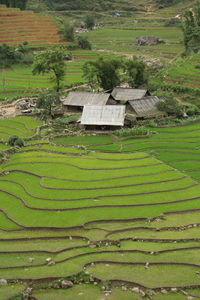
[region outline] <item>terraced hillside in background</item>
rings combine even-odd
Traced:
[[[20,43],[21,42],[26,41],[30,44],[55,44],[60,42],[60,38],[58,34],[58,29],[49,16],[45,16],[41,14],[36,14],[31,11],[20,11],[20,9],[14,8],[8,8],[4,5],[0,5],[0,43],[6,43],[11,45]]]
[[[61,137],[51,141],[44,139],[31,139],[35,129],[41,123],[31,118],[18,117],[0,121],[2,135],[1,152],[3,159],[1,165],[0,190],[0,278],[8,279],[9,285],[0,287],[0,299],[8,299],[12,295],[20,293],[29,286],[33,287],[32,295],[38,299],[100,299],[140,299],[142,295],[147,299],[190,299],[191,295],[200,296],[200,266],[199,262],[200,240],[200,187],[198,174],[200,123],[174,128],[156,128],[153,137],[146,139],[130,139],[118,142],[108,135],[92,135],[77,137]],[[6,130],[11,134],[17,132],[20,137],[27,135],[26,146],[12,153],[4,143],[7,139]],[[75,285],[68,290],[58,289],[63,279],[71,280]],[[12,282],[17,279],[18,283]]]
[[[35,76],[32,73],[32,66],[13,65],[12,68],[6,69],[5,74],[6,86],[6,90],[3,90],[2,81],[0,81],[0,97],[12,97],[37,94],[39,89],[44,88],[49,88],[53,86],[51,79],[50,81],[51,74],[43,74]],[[63,83],[64,86],[68,86],[73,84],[84,83],[84,79],[82,76],[83,72],[82,68],[85,62],[91,60],[95,60],[102,54],[97,51],[79,50],[71,51],[73,57],[73,61],[65,62],[66,70],[66,74]],[[105,53],[102,55],[107,58],[113,54]],[[66,50],[66,55],[68,52]]]
[[[181,60],[182,59],[176,60],[178,61],[173,63],[175,64],[170,65],[168,69],[163,71],[163,78],[164,82],[172,84],[173,83],[184,86],[189,87],[199,88],[200,80],[200,71],[199,73],[200,65],[200,56],[199,54],[195,54]]]

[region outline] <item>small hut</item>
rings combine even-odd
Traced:
[[[95,105],[86,105],[88,106],[84,106],[84,107],[81,119],[81,125],[83,125],[86,129],[90,129],[97,130],[97,129],[104,130],[109,130],[121,128],[124,124],[125,114],[125,106],[121,105],[114,106],[114,105],[99,106]]]
[[[129,106],[127,106],[127,110],[135,116],[136,118],[141,119],[152,118],[158,116],[162,116],[166,114],[162,112],[157,109],[156,104],[157,103],[161,101],[165,101],[163,99],[156,96],[150,96],[137,100],[132,100],[128,101]]]
[[[107,104],[109,99],[109,94],[102,93],[82,92],[70,92],[67,98],[61,99],[65,113],[67,111],[74,112],[78,112],[82,111],[84,106],[87,105],[95,105],[102,106]]]
[[[150,93],[145,89],[141,89],[127,88],[117,87],[115,88],[114,88],[111,94],[112,98],[117,102],[121,101],[125,101],[126,102],[130,100],[136,100],[141,99],[147,96],[150,96]]]

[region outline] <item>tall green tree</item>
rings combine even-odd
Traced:
[[[83,68],[83,75],[86,79],[89,84],[92,88],[99,86],[105,90],[110,90],[117,86],[118,86],[122,83],[128,83],[130,87],[134,87],[136,88],[146,83],[147,81],[146,64],[140,61],[139,62],[135,56],[131,61],[130,59],[116,58],[105,58],[101,57],[96,61],[92,61],[86,62]]]
[[[97,86],[99,86],[105,90],[110,90],[119,85],[120,85],[121,81],[121,74],[123,66],[122,61],[122,60],[118,58],[114,58],[110,59],[101,57],[96,61],[90,61],[85,63],[83,67],[83,76],[87,81],[89,85],[93,88]]]
[[[18,8],[22,9],[22,10],[26,8],[26,5],[28,0],[0,0],[0,4],[3,4],[7,6],[7,7],[11,7]]]
[[[200,47],[200,5],[198,1],[196,4],[196,5],[193,10],[186,10],[183,16],[182,21],[182,29],[184,37],[185,54],[191,53],[189,52],[192,51],[195,53],[197,53],[199,51]]]
[[[132,58],[134,59],[126,59],[124,62],[124,68],[125,76],[124,81],[128,83],[130,87],[137,88],[147,83],[147,76],[146,65],[144,62],[140,61],[135,57]]]
[[[41,91],[36,102],[36,107],[40,109],[42,109],[41,118],[45,121],[52,116],[52,107],[60,103],[59,93],[51,89],[49,89]]]
[[[74,25],[67,22],[65,22],[63,26],[63,32],[62,30],[64,38],[68,41],[73,42],[75,38],[74,35]]]
[[[77,41],[78,45],[80,48],[85,50],[86,49],[90,50],[92,49],[92,45],[91,44],[86,36],[82,36],[80,34],[77,38]]]
[[[93,15],[89,14],[90,15],[86,15],[85,22],[86,29],[87,27],[88,29],[92,30],[95,25],[95,20]]]
[[[64,79],[65,73],[65,62],[64,60],[66,55],[63,49],[61,48],[56,48],[53,50],[48,50],[35,55],[34,60],[32,73],[35,75],[40,74],[44,74],[46,73],[52,75],[51,79],[56,82],[56,88],[57,92],[60,90],[61,86],[60,87],[61,81],[65,80]]]

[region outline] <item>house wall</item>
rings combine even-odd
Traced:
[[[117,129],[121,129],[123,127],[119,126],[115,126],[103,125],[84,125],[84,128],[87,130],[96,130],[104,132],[108,131],[112,131]]]
[[[64,112],[68,112],[66,113],[72,112],[73,113],[78,112],[82,112],[83,111],[83,107],[81,106],[73,106],[69,105],[71,106],[65,105],[63,105]]]
[[[110,97],[107,102],[106,105],[116,105],[120,104],[119,101],[114,100],[112,97]]]

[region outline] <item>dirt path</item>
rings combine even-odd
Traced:
[[[0,106],[0,110],[2,113],[2,115],[7,117],[8,116],[15,116],[16,114],[16,110],[15,106],[16,104],[19,100],[20,99],[16,100],[9,104],[1,104]]]
[[[130,59],[132,59],[133,55],[133,54],[120,53],[120,52],[108,50],[102,49],[95,49],[95,51],[103,52],[110,53],[117,55],[125,56],[126,57]]]
[[[18,99],[13,101],[12,103],[6,104],[1,103],[0,106],[0,111],[3,117],[9,117],[19,115],[20,112],[17,108],[16,110],[16,106],[17,102],[18,102],[24,98],[25,97],[22,97]],[[63,91],[66,92],[70,91],[74,89],[74,87],[70,88],[68,88]],[[76,88],[88,86],[86,84],[82,84],[82,85],[76,87]]]

